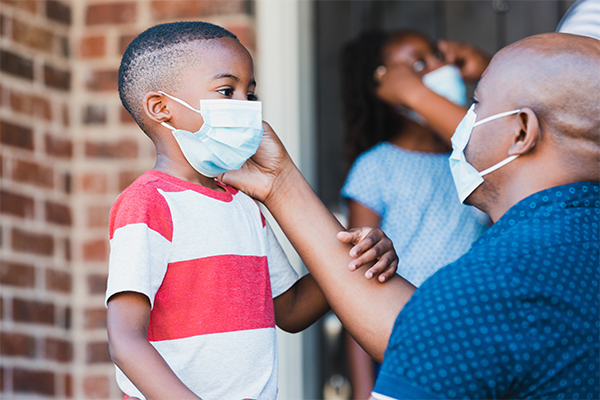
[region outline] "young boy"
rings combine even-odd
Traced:
[[[185,399],[275,399],[277,392],[277,354],[275,324],[287,331],[296,332],[308,327],[329,309],[325,298],[310,274],[298,279],[254,200],[214,179],[221,173],[238,168],[258,149],[263,133],[260,103],[247,100],[256,100],[252,58],[234,35],[220,27],[203,22],[182,22],[156,26],[142,33],[130,45],[123,57],[119,74],[119,90],[123,104],[156,146],[157,160],[154,169],[145,173],[120,195],[113,206],[110,217],[111,250],[107,294],[109,344],[112,358],[116,365],[118,386],[129,396],[138,398]],[[396,268],[379,262],[374,271],[392,275]]]

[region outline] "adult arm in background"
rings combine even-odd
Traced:
[[[349,242],[352,234],[347,232],[320,200],[294,164],[284,147],[268,124],[262,123],[265,130],[261,144],[257,152],[240,170],[228,172],[220,176],[220,180],[241,190],[263,203],[269,209],[313,276],[331,307],[345,327],[359,344],[376,360],[381,362],[397,315],[415,291],[415,286],[395,274],[384,283],[374,279],[366,279],[360,274],[353,273],[347,266],[353,261],[349,254],[350,245],[340,242],[337,238]]]
[[[466,113],[465,109],[431,90],[423,83],[421,77],[409,66],[403,63],[396,62],[377,69],[375,78],[378,82],[376,93],[379,98],[389,104],[406,106],[421,115],[440,137],[448,143],[458,125]]]
[[[475,83],[477,82],[491,61],[491,57],[483,51],[468,43],[445,40],[439,40],[437,44],[439,50],[444,56],[445,61],[456,66],[460,69],[461,75],[466,82]]]

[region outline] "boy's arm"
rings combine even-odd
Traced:
[[[110,355],[113,361],[136,387],[149,399],[200,399],[191,390],[184,385],[157,351],[147,340],[147,331],[150,314],[150,304],[148,298],[143,294],[132,292],[122,292],[111,297],[108,303],[107,322]]]
[[[296,333],[305,329],[315,322],[329,310],[329,306],[323,294],[312,276],[308,274],[302,277],[291,287],[285,292],[274,299],[274,309],[277,326],[285,331],[292,333]]]

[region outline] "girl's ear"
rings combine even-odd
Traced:
[[[513,136],[513,143],[510,148],[508,154],[511,155],[522,155],[532,150],[535,146],[540,134],[539,129],[539,121],[532,109],[526,107],[521,109],[517,116],[518,118],[518,125]]]
[[[170,111],[167,107],[164,96],[158,92],[153,92],[147,92],[143,99],[143,108],[145,113],[151,120],[160,124],[160,123],[168,121],[172,118]]]

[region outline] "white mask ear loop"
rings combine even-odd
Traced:
[[[181,104],[189,109],[198,113],[201,113],[201,111],[194,108],[190,105],[184,101],[168,94],[162,91],[157,91],[160,93],[164,95]]]
[[[512,161],[520,155],[514,155],[509,157],[495,165],[481,172],[480,171],[480,176],[484,176],[498,169]],[[490,117],[485,118],[482,120],[477,122],[472,126],[474,127],[496,119],[510,115],[519,113],[522,110],[518,109],[518,110],[509,111],[494,115]]]
[[[184,101],[168,94],[162,91],[158,91],[158,93],[162,94],[181,104],[191,110],[198,113],[202,112],[194,108],[190,105]],[[176,129],[165,122],[162,122],[161,125],[162,125],[173,131],[177,130]]]

